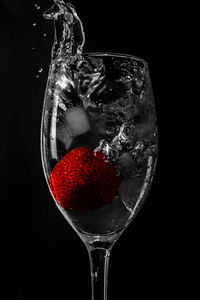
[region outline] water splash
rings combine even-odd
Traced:
[[[66,84],[66,88],[70,89],[72,83],[70,79],[71,70],[73,65],[75,61],[81,61],[82,57],[82,52],[85,41],[85,36],[81,20],[78,16],[73,5],[69,3],[66,3],[62,0],[54,0],[54,5],[43,14],[44,18],[49,20],[53,20],[54,24],[54,41],[51,53],[51,62],[49,71],[48,82],[47,95],[53,94],[54,99],[54,103],[52,115],[52,125],[50,130],[51,142],[51,153],[53,158],[57,159],[56,131],[55,123],[56,124],[57,109],[60,104],[59,97],[59,90],[60,82]]]
[[[63,58],[67,56],[75,57],[81,54],[85,40],[85,36],[81,20],[78,16],[73,5],[69,3],[66,3],[62,0],[54,0],[54,5],[44,13],[44,18],[50,20],[54,21],[55,34],[54,38],[54,42],[52,50],[52,59]]]
[[[111,142],[111,143],[106,142],[106,140],[104,139],[100,141],[99,145],[94,151],[95,153],[99,151],[101,151],[105,153],[107,157],[108,157],[113,161],[114,161],[118,160],[120,151],[127,150],[128,148],[132,148],[133,140],[134,136],[134,132],[135,128],[133,124],[123,123],[119,130],[119,131],[118,135],[115,136]]]

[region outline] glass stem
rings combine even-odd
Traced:
[[[107,300],[107,285],[108,271],[108,267],[110,252],[111,249],[97,248],[93,248],[95,249],[88,249],[89,256],[90,260],[91,272],[92,295],[92,300]]]

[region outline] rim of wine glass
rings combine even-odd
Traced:
[[[148,65],[148,63],[143,59],[139,57],[129,54],[124,53],[110,52],[86,52],[81,54],[84,56],[84,55],[95,56],[106,56],[104,57],[108,56],[121,57],[127,58],[127,57],[132,59],[137,60],[144,63],[147,67]]]

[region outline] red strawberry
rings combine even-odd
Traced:
[[[54,168],[50,176],[50,186],[53,194],[58,204],[66,210],[87,211],[99,208],[105,204],[110,203],[115,195],[119,188],[119,178],[118,171],[111,162],[106,161],[106,155],[101,152],[94,153],[94,151],[85,147],[81,147],[73,150],[64,156],[57,164]]]

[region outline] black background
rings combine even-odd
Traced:
[[[159,156],[157,169],[153,185],[149,196],[137,217],[120,238],[112,250],[109,273],[109,299],[162,299],[167,296],[176,296],[187,293],[185,282],[190,276],[187,269],[187,262],[183,248],[188,243],[187,234],[182,215],[182,207],[187,205],[186,201],[185,171],[182,160],[186,154],[187,147],[185,137],[189,135],[188,122],[188,101],[192,89],[191,85],[194,62],[192,58],[195,38],[194,7],[182,4],[176,6],[168,1],[161,2],[129,1],[84,1],[72,0],[83,23],[86,36],[85,52],[99,51],[129,53],[144,58],[149,64],[150,71],[158,115],[159,133]],[[90,299],[90,274],[88,257],[86,249],[82,242],[60,214],[52,200],[45,181],[40,160],[40,125],[43,100],[53,39],[53,23],[43,20],[42,12],[49,8],[53,1],[0,0],[0,114],[0,134],[1,138],[0,151],[0,186],[1,252],[0,260],[1,266],[1,287],[2,299],[30,300],[35,299]],[[42,8],[38,11],[33,4],[37,4]],[[40,68],[44,70],[37,76]]]

